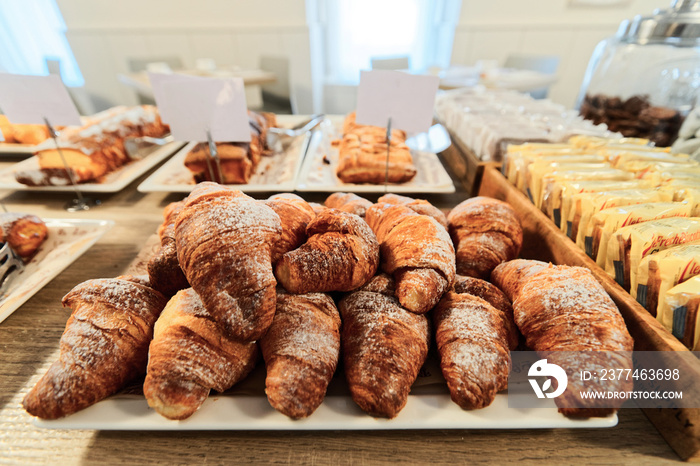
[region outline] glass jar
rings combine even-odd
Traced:
[[[677,137],[679,129],[685,117],[695,105],[700,85],[700,0],[675,0],[667,10],[656,10],[651,16],[637,16],[632,21],[624,20],[615,35],[602,41],[595,49],[587,69],[577,103],[581,115],[597,124],[605,123],[609,130],[619,132],[626,137],[648,138],[658,146],[670,146]]]

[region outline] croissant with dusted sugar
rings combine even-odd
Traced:
[[[297,248],[303,244],[307,239],[306,232],[307,225],[316,215],[313,209],[307,202],[297,195],[289,193],[272,195],[269,199],[263,202],[276,212],[280,218],[282,229],[281,237],[273,244],[272,263],[275,264],[284,254]]]
[[[118,277],[113,279],[99,279],[89,280],[76,286],[63,299],[63,305],[74,309],[61,338],[59,356],[46,373],[28,393],[23,400],[23,406],[28,413],[44,419],[56,419],[76,412],[102,400],[120,390],[126,383],[145,372],[148,354],[148,346],[153,334],[153,327],[166,302],[166,298],[160,293],[144,284],[145,278]]]
[[[329,209],[320,213],[308,224],[306,232],[309,239],[301,247],[285,254],[275,267],[275,275],[283,287],[291,293],[300,294],[315,292],[350,291],[360,287],[374,276],[379,263],[379,247],[375,235],[366,223],[356,215],[335,209]]]
[[[33,256],[46,239],[48,235],[48,229],[43,221],[38,217],[34,215],[23,213],[5,212],[0,214],[0,242],[9,244],[12,249],[23,259],[27,260]]]
[[[493,271],[492,278],[497,287],[511,291],[515,321],[529,348],[540,353],[550,352],[547,357],[564,368],[574,368],[583,361],[576,356],[582,352],[603,352],[601,357],[613,357],[615,364],[607,367],[631,368],[632,360],[622,352],[632,352],[633,341],[627,330],[625,323],[617,307],[605,290],[588,268],[546,265],[536,261],[513,261],[501,264]],[[567,390],[555,400],[562,413],[577,417],[606,416],[614,412],[614,408],[596,406],[595,400],[581,400],[577,391],[585,391],[581,381],[570,378]],[[612,385],[604,388],[618,390],[632,389],[625,385],[625,381],[618,381],[621,385],[616,388]]]
[[[413,313],[403,308],[394,296],[393,281],[386,275],[380,274],[361,289],[347,295],[340,301],[339,308],[343,322],[341,341],[345,374],[352,398],[362,410],[373,416],[395,418],[406,404],[410,390],[427,356],[429,344],[429,326],[426,316]]]
[[[212,318],[197,294],[192,288],[179,291],[168,303],[156,323],[153,338],[149,346],[147,373],[144,383],[143,390],[149,406],[168,419],[181,420],[190,417],[204,402],[212,389],[222,393],[247,376],[254,367],[258,357],[258,350],[256,342],[242,342],[230,337]]]
[[[340,346],[340,316],[334,302],[328,295],[321,293],[293,295],[278,289],[277,300],[277,309],[272,325],[260,341],[260,347],[264,358],[267,371],[265,392],[270,403],[275,409],[289,417],[296,419],[307,417],[312,414],[323,401],[328,386],[335,372],[339,356]]]
[[[436,343],[440,358],[441,371],[446,381],[453,401],[464,409],[479,409],[490,405],[494,400],[496,393],[506,388],[510,369],[510,359],[509,342],[513,336],[508,334],[514,330],[507,327],[503,314],[485,300],[473,295],[451,291],[442,298],[433,313]]]
[[[372,202],[353,193],[347,193],[337,192],[330,195],[325,201],[324,205],[329,208],[336,208],[336,209],[352,213],[364,218],[366,211],[372,204]]]
[[[175,235],[175,222],[180,212],[184,206],[184,201],[170,203],[165,209],[163,214],[164,220],[158,229],[158,233],[160,240],[160,246],[147,265],[148,276],[152,287],[164,294],[168,298],[174,295],[178,291],[182,289],[189,288],[189,284],[178,262]]]
[[[205,181],[196,186],[187,199],[175,223],[175,237],[179,263],[188,281],[200,297],[211,315],[231,336],[246,341],[258,340],[271,324],[275,312],[276,292],[276,281],[272,271],[272,260],[273,246],[280,238],[282,231],[280,217],[269,207],[260,201],[253,200],[239,191]]]
[[[494,199],[480,196],[468,199],[457,205],[448,215],[449,231],[456,248],[457,273],[478,278],[488,279],[491,272],[496,266],[502,262],[514,259],[518,256],[522,245],[523,235],[521,224],[514,210],[507,203]]]
[[[396,296],[403,307],[414,313],[425,313],[435,306],[444,293],[452,287],[455,277],[455,257],[453,245],[447,232],[434,218],[418,214],[407,206],[382,203],[373,205],[367,212],[366,221],[375,233],[380,244],[382,271],[393,275],[396,282]]]
[[[419,214],[431,216],[447,230],[448,224],[447,219],[444,213],[426,200],[419,199],[415,199],[405,196],[390,193],[382,196],[378,199],[377,203],[384,203],[398,205],[404,205],[410,208]]]

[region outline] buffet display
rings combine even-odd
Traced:
[[[632,340],[614,303],[586,269],[516,259],[523,244],[519,218],[506,203],[488,198],[467,199],[446,216],[426,201],[388,194],[374,204],[351,193],[335,193],[322,205],[312,205],[292,194],[275,195],[266,200],[254,200],[238,190],[204,181],[183,201],[167,206],[159,232],[160,246],[148,263],[148,275],[89,280],[76,286],[62,301],[73,310],[62,337],[59,357],[24,399],[25,410],[42,419],[55,419],[71,415],[116,393],[132,379],[141,380],[147,404],[167,419],[180,420],[194,416],[212,391],[224,392],[247,377],[257,363],[266,365],[265,393],[271,406],[292,419],[308,418],[321,406],[342,354],[342,370],[352,400],[370,416],[393,419],[402,411],[434,338],[438,361],[452,400],[464,410],[487,408],[507,385],[510,351],[519,347],[521,332],[528,348],[538,351],[561,350],[632,350]],[[564,415],[574,417],[609,416],[615,409],[598,409],[581,400],[584,407],[559,409]]]

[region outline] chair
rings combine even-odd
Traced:
[[[526,54],[511,54],[505,59],[504,68],[510,68],[535,71],[545,74],[556,74],[560,59],[559,56]],[[550,88],[546,87],[528,92],[534,99],[543,99],[547,97],[549,89]]]
[[[184,69],[184,65],[182,59],[177,56],[156,56],[152,57],[146,57],[128,58],[128,67],[131,73],[135,73],[145,71],[149,68],[149,64],[162,64],[172,70]],[[155,101],[153,98],[137,93],[139,104],[144,105],[155,105]]]
[[[296,104],[293,98],[291,90],[290,71],[289,59],[285,57],[275,56],[261,56],[259,63],[260,69],[274,73],[277,80],[273,83],[261,85],[262,106],[261,110],[281,114],[296,114]]]
[[[371,69],[376,70],[376,69],[383,70],[406,70],[410,68],[410,60],[408,56],[397,56],[395,57],[375,58],[371,58]]]

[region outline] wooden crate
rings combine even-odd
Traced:
[[[500,167],[501,162],[484,162],[480,161],[474,152],[461,141],[452,131],[448,130],[452,143],[450,147],[441,153],[443,159],[454,176],[461,184],[463,189],[471,196],[476,196],[479,190],[485,168],[491,166]]]
[[[518,214],[522,222],[524,238],[521,257],[551,262],[555,264],[587,267],[605,288],[617,305],[635,342],[635,351],[689,351],[611,277],[591,259],[552,222],[545,214],[535,207],[525,195],[517,189],[494,167],[485,167],[483,177],[480,185],[479,194],[508,202]],[[700,462],[700,409],[642,409],[673,449],[685,460]],[[681,373],[700,377],[700,362],[679,368]]]

